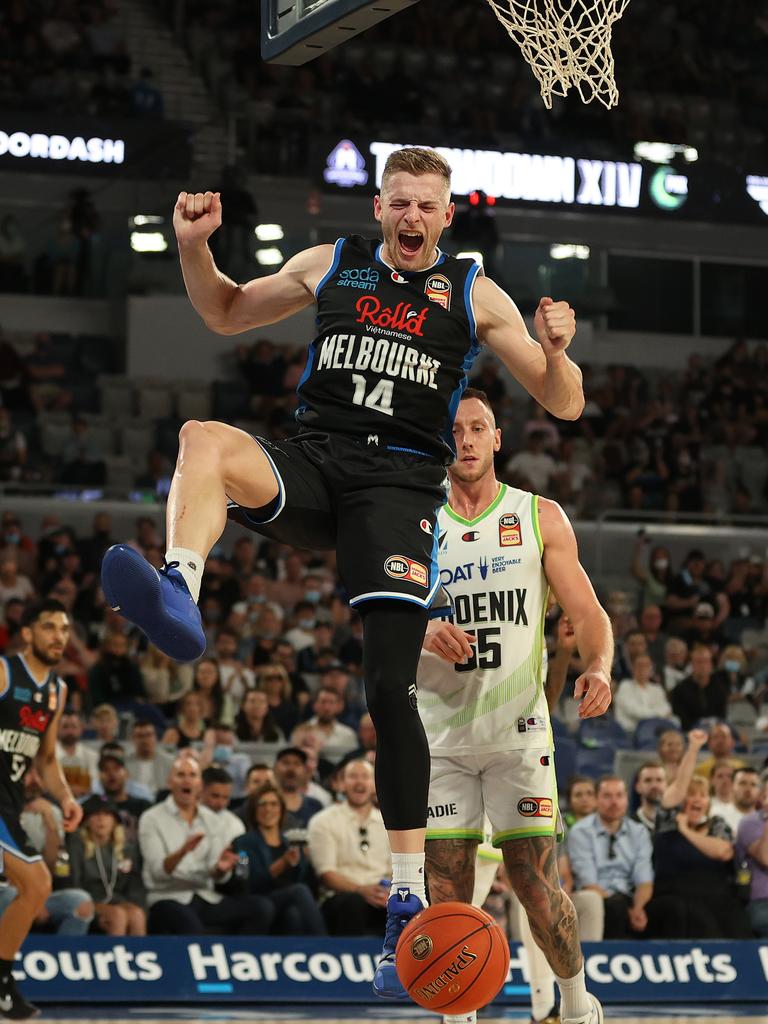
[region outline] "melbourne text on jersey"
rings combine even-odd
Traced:
[[[440,362],[411,346],[392,340],[364,335],[333,334],[325,337],[320,344],[316,369],[346,369],[372,372],[412,381],[436,390],[438,386],[436,376]]]
[[[41,740],[39,736],[32,735],[12,729],[0,729],[0,750],[10,753],[19,753],[26,757],[33,758],[37,755],[40,745]]]

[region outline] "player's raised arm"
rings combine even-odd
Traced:
[[[222,223],[222,206],[219,193],[182,193],[178,196],[173,217],[184,281],[191,302],[208,327],[217,333],[230,335],[277,322],[308,306],[314,299],[314,289],[332,262],[333,246],[321,245],[299,253],[286,262],[278,273],[253,280],[244,285],[237,285],[217,268],[207,241]]]
[[[560,418],[574,420],[580,416],[585,404],[580,369],[568,357],[565,351],[575,334],[575,314],[567,302],[541,298],[534,320],[538,343],[528,333],[524,320],[512,299],[490,279],[478,275],[475,281],[473,295],[478,338],[490,348],[529,393],[552,414]]]
[[[610,620],[598,600],[591,583],[579,560],[576,538],[568,518],[556,502],[539,498],[539,522],[544,549],[543,564],[547,580],[564,612],[572,622],[580,655],[586,667],[584,672],[576,681],[574,697],[580,701],[579,716],[585,718],[603,714],[611,703],[610,679],[614,645]]]

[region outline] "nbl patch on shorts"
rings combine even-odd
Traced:
[[[429,574],[426,566],[402,555],[390,555],[385,559],[384,568],[387,575],[393,578],[409,581],[424,587],[428,587],[429,579]]]

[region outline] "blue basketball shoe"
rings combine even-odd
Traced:
[[[103,559],[101,573],[102,588],[109,606],[141,629],[150,641],[166,655],[179,662],[193,661],[202,656],[207,646],[199,610],[191,595],[184,579],[177,569],[178,562],[168,563],[159,571],[150,565],[143,556],[130,547],[118,544],[109,548]]]
[[[402,887],[389,897],[387,904],[387,920],[382,954],[373,981],[373,991],[379,998],[398,1000],[409,998],[398,976],[395,961],[395,954],[397,943],[404,929],[414,916],[426,908],[420,898],[412,893],[408,887]]]

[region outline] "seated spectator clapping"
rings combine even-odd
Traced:
[[[174,763],[169,782],[170,794],[165,800],[144,813],[139,821],[139,841],[143,862],[143,877],[147,892],[150,932],[164,934],[207,934],[210,928],[237,934],[267,934],[275,912],[269,902],[256,895],[223,895],[216,891],[216,884],[229,882],[239,856],[227,845],[216,814],[200,804],[201,778],[199,766],[193,758],[181,755]]]
[[[326,929],[317,902],[311,890],[312,876],[311,866],[305,854],[306,834],[303,830],[284,831],[286,812],[285,803],[278,789],[268,783],[248,798],[246,813],[248,831],[233,841],[235,852],[247,854],[249,870],[249,892],[261,894],[273,904],[275,917],[272,930],[274,934],[293,935],[325,935]]]
[[[145,891],[138,862],[138,852],[135,846],[127,840],[118,807],[109,797],[94,795],[84,803],[81,830],[66,836],[71,868],[71,884],[86,891],[94,903],[97,924],[101,931],[110,936],[142,936],[146,934]]]
[[[333,935],[351,935],[378,934],[384,926],[390,887],[387,880],[391,877],[391,861],[389,847],[381,813],[374,805],[375,787],[373,766],[364,759],[348,763],[344,770],[342,784],[345,800],[316,813],[309,825],[309,855],[323,889],[324,900],[322,908],[329,933]]]

